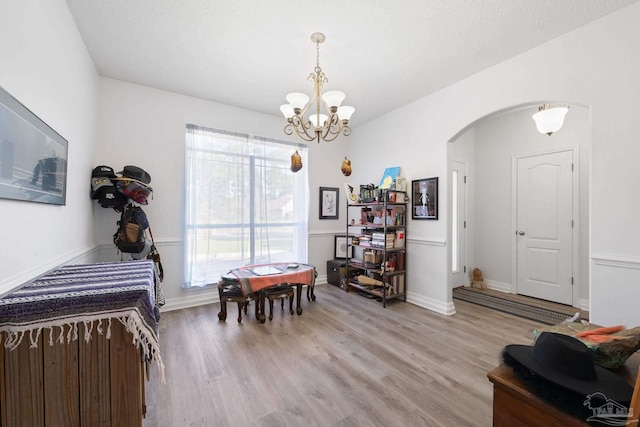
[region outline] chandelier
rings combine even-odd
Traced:
[[[335,140],[341,134],[347,137],[351,132],[351,128],[347,125],[355,110],[352,106],[340,106],[346,95],[339,91],[329,91],[323,94],[322,90],[323,84],[329,82],[319,64],[319,45],[325,41],[325,35],[321,33],[313,33],[310,40],[316,44],[316,66],[307,79],[314,82],[314,93],[311,99],[303,93],[289,93],[286,97],[288,104],[281,105],[280,109],[287,121],[284,131],[286,135],[292,135],[294,131],[302,139],[309,142],[316,140],[319,144],[321,140],[328,142]]]
[[[536,124],[537,130],[541,133],[550,135],[558,131],[563,126],[564,120],[570,106],[558,105],[553,107],[548,104],[544,104],[538,108],[539,111],[532,116],[532,117]]]

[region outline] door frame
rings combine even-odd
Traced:
[[[461,285],[454,282],[456,275],[460,275],[457,277],[463,277],[467,280],[463,280],[462,286],[467,286],[470,281],[470,272],[465,270],[470,263],[469,262],[468,237],[467,230],[469,226],[468,209],[468,189],[467,185],[468,167],[467,162],[458,160],[452,160],[450,163],[449,178],[452,186],[459,184],[451,179],[454,168],[454,164],[460,165],[462,170],[462,178],[464,181],[462,185],[463,191],[462,200],[463,198],[463,209],[459,210],[459,214],[462,218],[462,221],[467,224],[467,227],[462,227],[459,231],[459,237],[458,242],[459,244],[461,239],[463,242],[462,252],[458,243],[458,252],[462,254],[463,262],[461,267],[460,265],[458,273],[454,273],[450,267],[450,273],[452,278],[451,287],[454,288]],[[456,226],[452,220],[451,225],[451,229]],[[453,210],[451,208],[451,213],[450,218],[452,219]],[[452,265],[453,263],[453,255],[452,257]]]
[[[564,152],[572,152],[573,163],[572,184],[572,211],[573,221],[572,244],[572,275],[573,279],[572,300],[572,306],[576,307],[580,307],[580,290],[581,286],[580,273],[579,251],[580,235],[580,215],[579,194],[580,184],[579,180],[580,174],[580,168],[579,145],[572,148],[560,148],[556,150],[543,151],[520,155],[512,156],[512,211],[511,258],[511,288],[510,293],[517,294],[517,288],[517,196],[518,172],[517,167],[519,158],[520,159]]]

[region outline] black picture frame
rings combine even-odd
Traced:
[[[319,219],[339,219],[339,188],[329,187],[320,187],[319,196]]]
[[[413,180],[411,188],[412,219],[419,220],[438,220],[438,177],[433,177],[417,180]]]
[[[0,86],[0,198],[58,205],[66,205],[68,142],[59,134]]]
[[[353,253],[354,247],[348,244],[347,239],[353,236],[341,235],[334,235],[334,259],[344,259],[353,257]]]

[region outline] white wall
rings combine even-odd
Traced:
[[[66,206],[59,206],[0,199],[0,273],[0,295],[58,265],[71,261],[90,261],[94,258],[93,221],[92,209],[88,194],[95,139],[95,115],[97,74],[64,1],[60,0],[41,1],[29,0],[18,1],[0,0],[0,85],[68,141],[68,168]]]
[[[351,139],[355,162],[364,162],[369,153],[393,146],[392,153],[384,158],[371,160],[371,176],[385,165],[397,163],[402,165],[404,175],[411,179],[440,176],[441,188],[447,188],[446,143],[458,133],[481,118],[510,107],[548,100],[568,100],[590,108],[592,152],[590,218],[590,305],[592,321],[602,324],[622,323],[631,326],[640,324],[640,315],[634,306],[640,295],[640,231],[636,219],[640,206],[636,187],[640,179],[640,170],[636,165],[640,147],[637,142],[640,90],[640,57],[637,53],[638,23],[640,16],[640,4],[635,4],[475,75],[358,128]],[[448,277],[447,247],[446,243],[448,220],[447,203],[440,203],[440,221],[410,221],[408,233],[408,288],[412,302],[433,308],[441,308],[441,313],[453,312]]]
[[[162,257],[165,274],[164,289],[168,308],[176,308],[187,305],[217,300],[217,289],[183,289],[183,243],[184,155],[185,124],[190,123],[202,126],[240,132],[285,140],[283,118],[264,114],[107,78],[100,78],[96,163],[112,166],[117,172],[125,165],[137,165],[146,170],[152,177],[153,198],[144,209],[148,216],[159,251]],[[333,235],[337,232],[345,233],[344,202],[340,207],[340,220],[318,220],[319,186],[341,187],[339,167],[344,156],[344,145],[337,143],[310,143],[308,158],[303,158],[303,167],[309,171],[310,193],[309,222],[309,262],[317,266],[320,275],[325,275],[326,260],[333,256]],[[96,207],[96,238],[102,244],[101,259],[117,259],[116,249],[111,240],[119,216],[114,210]]]

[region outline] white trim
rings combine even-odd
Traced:
[[[640,257],[634,256],[619,255],[607,254],[593,254],[591,257],[592,262],[596,265],[608,266],[609,267],[632,269],[640,269]]]
[[[579,305],[578,308],[584,311],[589,311],[590,309],[589,302],[590,304],[589,299],[585,299],[581,298],[579,301]]]
[[[46,262],[34,265],[30,268],[16,275],[0,280],[0,297],[7,294],[21,286],[36,279],[51,270],[67,264],[79,263],[88,258],[94,261],[98,248],[95,246],[81,249],[56,257],[49,258]]]
[[[514,293],[512,284],[484,279],[486,280],[488,289],[489,289],[506,293],[510,293],[510,294]]]
[[[332,237],[336,235],[345,235],[345,231],[343,230],[339,230],[341,231],[326,231],[310,232],[307,234],[309,239],[310,238],[317,238],[328,237]]]
[[[189,295],[176,298],[172,298],[166,299],[165,305],[161,309],[162,313],[170,311],[194,307],[204,305],[215,303],[219,303],[219,295],[216,287],[212,287],[216,289],[211,289],[193,292],[193,295]]]
[[[448,316],[456,314],[455,306],[453,302],[445,302],[426,297],[415,293],[407,292],[407,302],[411,303],[418,306],[435,312],[441,314],[448,315]]]
[[[423,237],[411,237],[410,239],[408,236],[406,242],[408,243],[420,245],[442,247],[446,246],[446,240],[442,239],[429,238]]]

